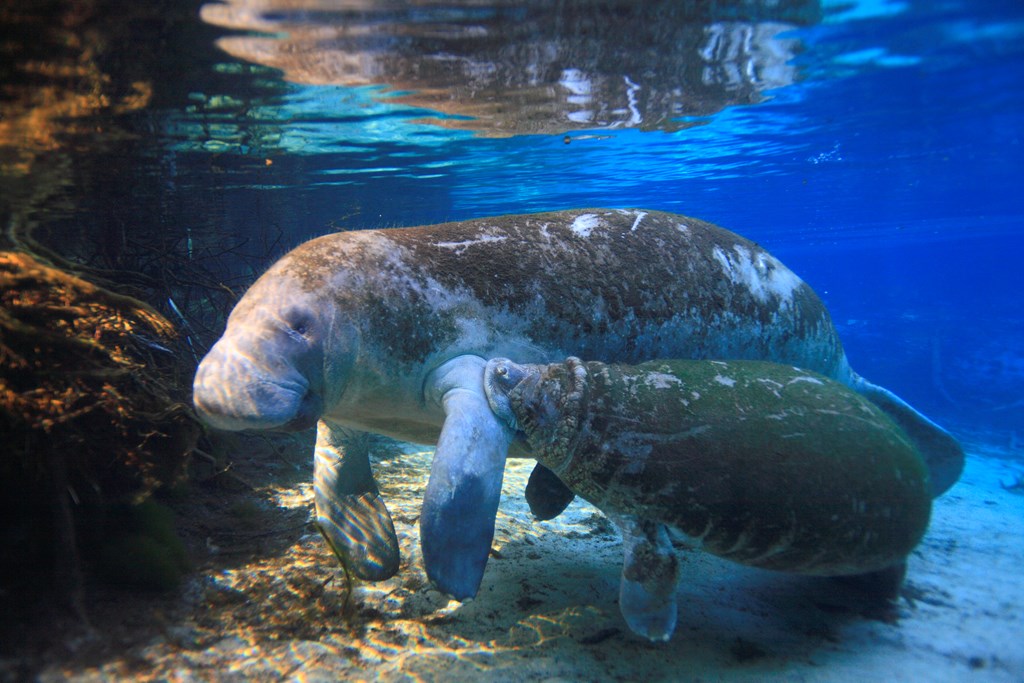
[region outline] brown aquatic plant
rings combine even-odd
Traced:
[[[11,512],[0,528],[6,552],[0,567],[5,575],[23,576],[49,564],[57,587],[74,600],[80,586],[79,538],[90,533],[85,518],[98,507],[144,501],[154,490],[181,477],[200,430],[179,389],[182,362],[173,351],[175,332],[170,322],[145,303],[94,284],[25,253],[4,250],[0,254],[0,427],[5,443],[0,463],[0,495]]]

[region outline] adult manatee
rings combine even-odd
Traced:
[[[484,219],[412,228],[345,232],[316,238],[287,253],[253,284],[230,315],[225,332],[200,365],[194,383],[194,406],[211,426],[227,429],[300,429],[316,424],[315,495],[319,528],[341,561],[359,577],[377,581],[398,571],[398,549],[392,523],[374,482],[366,450],[346,448],[346,434],[353,431],[373,432],[416,443],[437,444],[421,516],[421,540],[427,573],[439,588],[461,599],[476,594],[487,559],[511,433],[489,408],[479,378],[485,360],[501,356],[531,363],[548,363],[573,355],[595,361],[632,363],[655,358],[721,358],[770,360],[807,368],[844,383],[876,403],[906,431],[927,459],[936,495],[955,483],[963,464],[963,453],[954,438],[889,392],[866,381],[851,371],[826,309],[814,292],[783,264],[749,240],[698,219],[654,211],[590,209]],[[549,517],[568,503],[568,496],[545,511]],[[549,490],[560,487],[548,477]]]
[[[618,605],[631,630],[653,640],[667,640],[675,628],[679,562],[669,538],[678,536],[715,555],[749,566],[819,576],[868,575],[898,584],[905,572],[905,559],[924,535],[932,506],[928,469],[906,435],[879,408],[843,384],[807,370],[761,361],[656,360],[633,366],[582,361],[571,357],[561,364],[520,365],[503,358],[489,360],[482,379],[491,408],[529,446],[530,452],[572,490],[606,513],[621,530],[625,549]]]

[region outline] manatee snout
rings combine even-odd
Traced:
[[[199,366],[193,383],[193,403],[200,418],[211,427],[234,431],[246,429],[276,429],[290,431],[302,430],[314,426],[322,411],[322,400],[309,389],[308,381],[297,372],[266,368],[256,359],[239,352],[223,339],[215,345]]]

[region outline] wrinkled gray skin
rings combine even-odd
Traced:
[[[889,392],[864,380],[851,371],[826,309],[811,289],[774,257],[743,237],[696,219],[653,211],[591,209],[483,219],[415,228],[337,233],[313,240],[286,254],[255,282],[230,315],[225,332],[200,365],[193,384],[197,413],[211,426],[226,429],[299,429],[316,425],[315,494],[319,527],[340,560],[360,578],[379,581],[398,570],[398,547],[390,517],[373,479],[366,450],[351,447],[352,432],[372,432],[416,443],[437,445],[421,516],[421,540],[427,574],[440,589],[462,599],[476,594],[489,553],[504,464],[512,434],[489,410],[478,373],[487,359],[504,356],[531,363],[551,362],[570,355],[607,362],[635,362],[655,358],[726,358],[775,360],[811,369],[847,384],[879,405],[910,434],[930,462],[937,494],[952,485],[962,468],[963,451],[952,437]],[[547,512],[557,514],[571,498],[571,493]]]

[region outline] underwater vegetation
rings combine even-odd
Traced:
[[[179,480],[201,429],[180,396],[172,325],[147,304],[98,286],[21,252],[0,252],[0,428],[6,439],[0,466],[0,498],[5,509],[0,534],[5,550],[0,566],[4,578],[47,580],[52,566],[57,587],[72,597],[81,582],[83,539],[102,556],[111,552],[103,543],[137,524],[159,545],[176,554],[166,521],[144,522],[144,514],[130,509],[161,487]],[[145,583],[144,576],[153,576],[156,586],[174,582],[173,575],[162,570],[136,574],[133,583]],[[109,515],[120,515],[122,523],[103,522]],[[117,529],[118,534],[102,534],[104,528]]]

